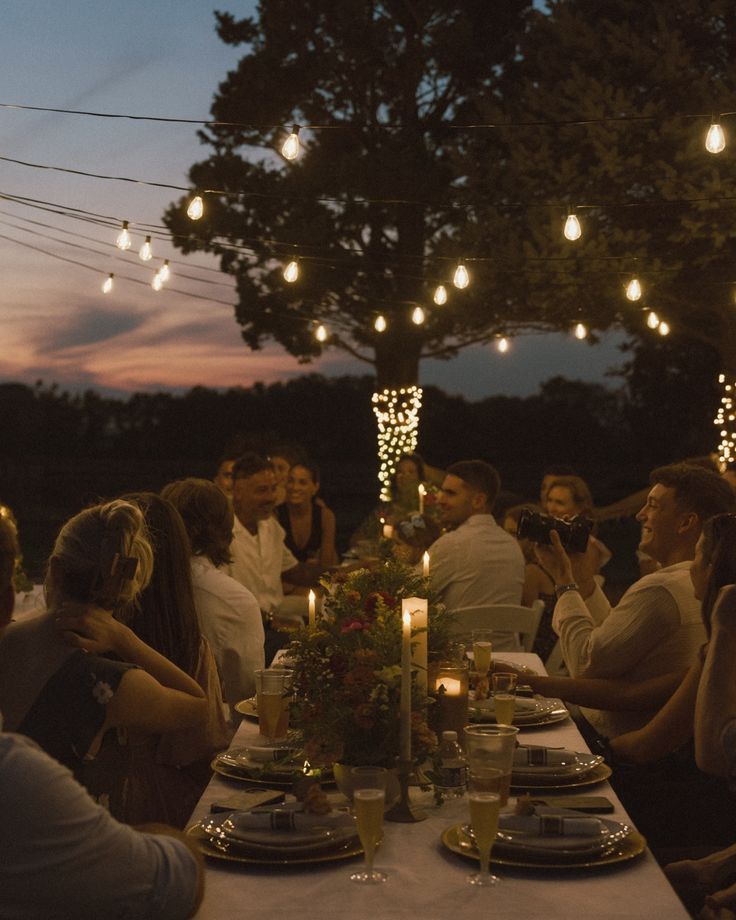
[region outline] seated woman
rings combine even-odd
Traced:
[[[421,564],[424,555],[441,534],[441,528],[435,520],[426,515],[415,514],[407,519],[399,522],[393,529],[393,541],[392,552],[396,559],[410,566],[417,566]]]
[[[144,643],[130,628],[114,619],[111,613],[134,601],[152,577],[153,555],[141,511],[131,503],[119,500],[89,508],[69,520],[56,539],[46,578],[47,611],[9,626],[0,642],[0,706],[6,729],[28,735],[55,758],[79,775],[84,761],[96,755],[105,734],[112,728],[123,728],[143,734],[184,729],[202,730],[207,721],[208,705],[203,689],[189,675]],[[102,657],[111,652],[116,658]]]
[[[276,517],[286,533],[285,544],[300,562],[317,561],[323,570],[337,564],[338,560],[335,544],[336,522],[334,513],[322,502],[316,498],[320,485],[320,475],[317,467],[306,461],[295,463],[289,470],[286,488],[286,501],[277,508]]]
[[[590,519],[594,518],[594,509],[592,495],[587,484],[581,477],[572,475],[558,477],[552,480],[548,487],[544,507],[547,514],[560,518],[570,518],[580,515]],[[612,555],[610,551],[593,533],[590,538],[590,542],[595,551],[593,558],[594,570],[598,574],[602,567],[610,560]]]

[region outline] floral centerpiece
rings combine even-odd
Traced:
[[[292,720],[303,732],[306,757],[315,765],[333,763],[393,766],[399,753],[399,713],[401,678],[401,599],[416,596],[428,597],[428,665],[448,657],[454,644],[450,632],[451,615],[429,595],[427,580],[395,560],[388,560],[375,570],[361,569],[346,575],[338,574],[324,584],[326,591],[322,615],[314,629],[299,629],[289,647],[289,659],[293,662],[295,701],[292,705]],[[412,705],[412,756],[419,763],[435,751],[438,742],[426,721],[427,699],[414,685]]]

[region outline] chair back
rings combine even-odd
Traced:
[[[496,633],[514,636],[517,651],[531,652],[544,608],[544,602],[539,598],[530,607],[508,604],[471,606],[456,608],[451,611],[455,619],[450,631],[455,635],[469,635],[473,630],[482,628],[491,629]]]

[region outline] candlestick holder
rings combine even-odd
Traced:
[[[409,801],[409,781],[413,765],[410,760],[404,760],[399,758],[397,762],[400,791],[400,799],[384,814],[385,820],[404,823],[413,823],[425,820],[428,816],[422,809],[418,808]]]

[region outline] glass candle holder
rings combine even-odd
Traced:
[[[437,713],[436,722],[438,736],[444,731],[455,731],[462,743],[464,725],[467,725],[468,707],[469,673],[467,664],[450,663],[440,663],[435,680],[435,691],[437,699]]]

